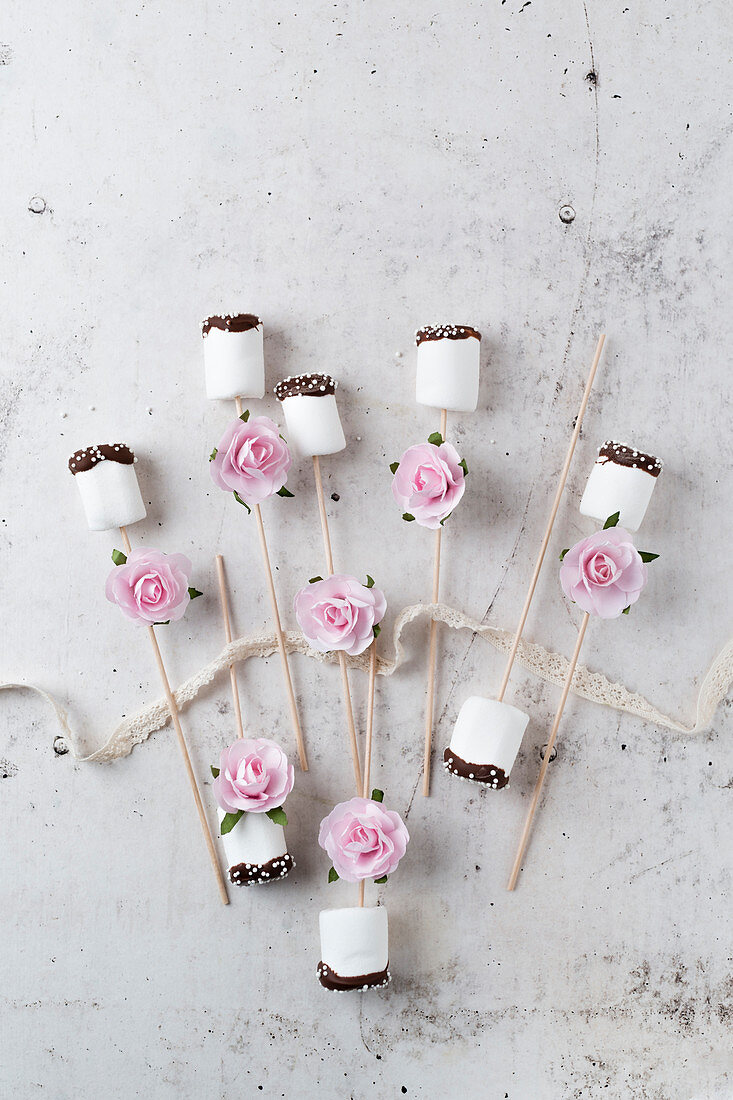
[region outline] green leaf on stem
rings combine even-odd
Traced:
[[[328,876],[328,883],[336,882],[340,877],[333,866],[329,869]]]
[[[228,834],[234,827],[244,814],[245,810],[238,810],[238,811],[225,814],[221,823],[220,832],[222,836]]]
[[[216,457],[218,453],[218,448],[214,447],[209,457],[209,461],[212,462]]]
[[[240,505],[244,506],[249,514],[251,514],[251,509],[249,505],[240,497],[237,491],[234,491],[233,494],[235,499]]]
[[[415,517],[411,514],[407,513],[403,513],[402,518],[407,522],[411,522],[415,520]]]
[[[375,584],[374,580],[371,576],[367,574],[365,586],[366,588],[371,589]]]
[[[436,446],[440,446],[444,441],[442,436],[440,432],[433,432],[428,438],[428,442]]]
[[[123,552],[116,549],[114,549],[112,553],[112,559],[115,566],[120,566],[126,563],[127,557]]]
[[[249,410],[246,410],[241,413],[239,417],[242,421],[246,423],[249,419],[250,418],[250,414]]]
[[[627,615],[631,612],[630,611],[631,605],[629,605],[623,610],[622,614]]]
[[[397,460],[389,464],[389,468],[392,474],[395,474],[400,464]]]
[[[372,800],[380,803],[383,802],[384,796],[384,792],[381,790],[376,788],[372,790],[371,797]]]
[[[381,631],[381,625],[376,623],[373,627],[373,634],[376,639],[379,635]]]
[[[294,494],[288,490],[284,485],[278,490],[277,495],[284,498],[293,498]]]
[[[459,466],[463,469],[465,478],[468,476],[469,472],[465,458],[460,460]]]
[[[660,555],[649,552],[639,551],[639,554],[642,560],[642,562],[647,563],[657,559]]]
[[[276,824],[283,826],[287,826],[288,819],[284,809],[280,806],[267,811],[266,812],[266,816]]]
[[[389,876],[386,875],[374,880],[375,884],[380,884],[380,885],[385,883],[388,881],[388,877]]]
[[[569,551],[570,548],[564,548],[559,556],[559,560],[562,562]]]
[[[220,773],[220,769],[219,768],[212,765],[210,767],[211,773],[214,778],[218,777]]]
[[[311,578],[310,578],[308,583],[313,584],[321,581],[324,579],[320,576],[315,576]]]
[[[193,587],[189,587],[188,590],[189,596],[191,600],[199,597],[203,595],[203,593]]]
[[[620,511],[617,512],[607,518],[607,519],[603,526],[603,530],[605,530],[617,526],[619,521],[620,515]]]

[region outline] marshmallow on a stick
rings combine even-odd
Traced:
[[[388,919],[386,907],[381,906],[367,908],[353,907],[321,911],[319,918],[321,946],[321,959],[317,971],[321,985],[333,991],[362,990],[387,985],[390,980],[388,938]]]
[[[334,378],[326,374],[314,373],[288,377],[279,382],[273,392],[282,405],[287,427],[288,443],[303,457],[329,455],[345,449],[346,442],[335,398],[337,383]]]
[[[457,411],[475,411],[478,402],[481,334],[473,327],[466,325],[430,325],[417,330],[415,338],[417,349],[416,398],[418,403],[436,408]]]
[[[296,863],[288,852],[283,826],[272,821],[264,812],[245,812],[231,830],[222,837],[230,881],[235,886],[261,885],[278,881],[286,876]],[[225,814],[221,809],[219,813],[220,823]]]
[[[485,785],[493,789],[501,789],[507,785],[529,719],[528,715],[512,705],[482,697],[469,697],[461,707],[449,746],[444,750],[444,766],[450,774]]]
[[[602,523],[619,511],[619,525],[631,532],[636,532],[642,523],[655,486],[663,465],[659,459],[625,444],[614,441],[606,441],[599,450],[598,457],[591,471],[580,505],[580,513]]]
[[[146,518],[146,509],[141,496],[134,466],[136,459],[131,449],[124,443],[110,443],[93,445],[75,452],[68,461],[68,468],[73,475],[81,496],[89,528],[93,531],[100,531],[127,526]]]
[[[208,399],[230,399],[238,397],[262,399],[265,392],[265,380],[263,334],[263,324],[260,318],[253,314],[214,315],[202,322],[202,334],[204,341],[204,354],[206,390]]]

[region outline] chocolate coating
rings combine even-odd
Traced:
[[[295,862],[289,852],[281,856],[263,863],[240,863],[229,868],[229,876],[232,884],[238,886],[248,886],[276,882],[285,877],[291,869],[295,867]]]
[[[465,325],[449,325],[433,325],[425,326],[417,331],[415,335],[415,342],[418,347],[422,342],[437,341],[442,339],[461,340],[471,337],[481,340],[481,334],[475,328]]]
[[[281,402],[289,397],[300,396],[313,396],[317,397],[336,394],[337,382],[333,377],[327,374],[315,373],[313,374],[304,374],[288,377],[278,382],[274,389],[275,396]]]
[[[132,465],[135,461],[135,455],[128,446],[122,443],[116,444],[103,444],[93,445],[75,452],[68,461],[68,467],[71,473],[75,475],[93,468],[103,460],[114,461],[124,465]]]
[[[386,986],[392,978],[389,972],[389,963],[383,971],[363,975],[348,977],[339,975],[321,960],[316,971],[321,985],[332,991],[339,991],[354,990]]]
[[[236,315],[212,316],[202,322],[202,334],[205,338],[212,328],[232,332],[245,332],[259,327],[262,323],[261,319],[253,314],[240,314]]]
[[[641,469],[656,478],[661,473],[663,466],[662,461],[654,456],[639,451],[625,444],[609,440],[605,442],[599,450],[599,457],[597,461],[604,463],[609,461],[622,466]]]
[[[450,774],[486,785],[494,789],[501,789],[508,785],[509,777],[502,768],[489,764],[479,764],[468,762],[459,757],[449,746],[444,751],[444,767]]]

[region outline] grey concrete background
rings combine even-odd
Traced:
[[[349,450],[325,463],[337,565],[378,579],[395,610],[428,596],[431,536],[402,522],[390,499],[387,463],[437,426],[437,416],[413,404],[413,328],[444,317],[475,324],[485,332],[481,409],[448,423],[471,468],[470,487],[445,536],[445,600],[505,628],[515,621],[598,331],[606,327],[609,343],[559,519],[552,554],[590,529],[576,507],[597,444],[614,435],[657,452],[667,463],[639,541],[659,553],[645,597],[627,620],[591,625],[584,660],[690,721],[698,683],[729,633],[730,491],[730,10],[725,2],[442,2],[438,4],[158,2],[120,5],[7,0],[0,35],[0,181],[2,232],[0,387],[2,678],[37,681],[67,703],[84,747],[100,744],[119,719],[159,693],[146,641],[103,600],[112,536],[88,534],[64,460],[76,447],[114,435],[136,448],[150,518],[132,533],[147,544],[189,553],[205,597],[162,640],[173,680],[189,675],[221,646],[212,555],[227,555],[238,632],[263,628],[268,615],[252,523],[210,485],[206,458],[230,411],[204,401],[198,320],[218,308],[257,310],[266,320],[269,383],[290,372],[325,368],[337,374]],[[2,913],[0,1092],[15,1097],[437,1097],[717,1100],[733,1096],[730,823],[733,759],[722,707],[709,734],[687,739],[573,699],[525,872],[515,896],[503,888],[558,692],[519,672],[510,696],[533,715],[511,788],[497,797],[436,775],[430,801],[415,793],[420,771],[425,629],[414,627],[409,664],[379,691],[375,777],[413,832],[408,857],[380,896],[390,909],[393,984],[389,992],[333,999],[316,984],[318,908],[352,903],[353,890],[325,882],[327,860],[314,843],[319,817],[350,790],[337,672],[298,657],[292,665],[313,763],[288,802],[297,872],[277,889],[236,893],[228,910],[219,906],[170,730],[109,767],[53,755],[54,717],[29,693],[0,697]],[[322,564],[312,483],[306,466],[291,478],[296,500],[271,504],[266,515],[283,605]],[[443,747],[465,694],[496,691],[502,660],[482,640],[442,631],[437,746]],[[254,661],[240,673],[250,729],[290,741],[276,662]],[[234,731],[224,679],[185,713],[200,775]],[[577,621],[549,566],[541,581],[527,636],[569,653]],[[365,684],[357,677],[353,691],[362,716]]]

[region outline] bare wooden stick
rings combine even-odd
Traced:
[[[430,790],[430,778],[434,708],[435,672],[437,653],[437,634],[438,622],[431,618],[429,636],[426,712],[424,738],[424,768],[423,795],[428,797]],[[439,598],[442,525],[435,530],[432,596],[432,604],[437,603]],[[445,440],[447,425],[447,409],[441,409],[440,436]]]
[[[508,657],[497,699],[501,702],[504,697],[527,618],[551,535],[581,427],[605,341],[605,334],[601,334],[598,340],[592,364],[584,390],[565,461],[561,473],[553,503],[519,621]]]
[[[154,628],[149,624],[148,632],[174,727],[198,814],[212,866],[216,876],[220,896],[223,904],[230,904],[226,886],[218,860],[216,849],[211,834],[181,724],[177,704],[170,686]],[[125,527],[121,527],[120,532],[127,554],[131,552],[132,547]]]
[[[507,886],[507,890],[511,891],[515,889],[521,866],[528,844],[534,817],[536,813],[560,723],[571,685],[590,616],[586,611],[580,626],[574,650],[564,684],[562,693],[555,716],[528,812]]]
[[[253,508],[257,524],[260,546],[270,600],[285,690],[291,717],[291,724],[295,735],[301,771],[308,771],[307,757],[289,665],[289,661],[280,616],[260,505],[256,503]],[[240,397],[235,397],[237,415],[242,416],[242,402]]]
[[[225,576],[223,555],[218,554],[216,558],[220,599],[226,639],[227,643],[232,643],[232,634]],[[235,665],[233,664],[229,666],[232,695],[239,738],[244,738],[244,731]]]
[[[357,794],[362,790],[362,780],[355,723],[349,685],[346,657],[343,651],[339,651],[338,656],[341,675],[351,754],[355,777]],[[319,456],[313,456],[313,465],[324,549],[329,576],[334,574],[334,569],[332,549],[321,474]]]
[[[370,798],[371,774],[371,764],[373,737],[373,728],[375,689],[377,665],[377,642],[375,638],[370,651],[366,731],[364,756],[362,796],[366,799]],[[363,878],[359,883],[358,903],[359,907],[364,907],[365,885]]]

